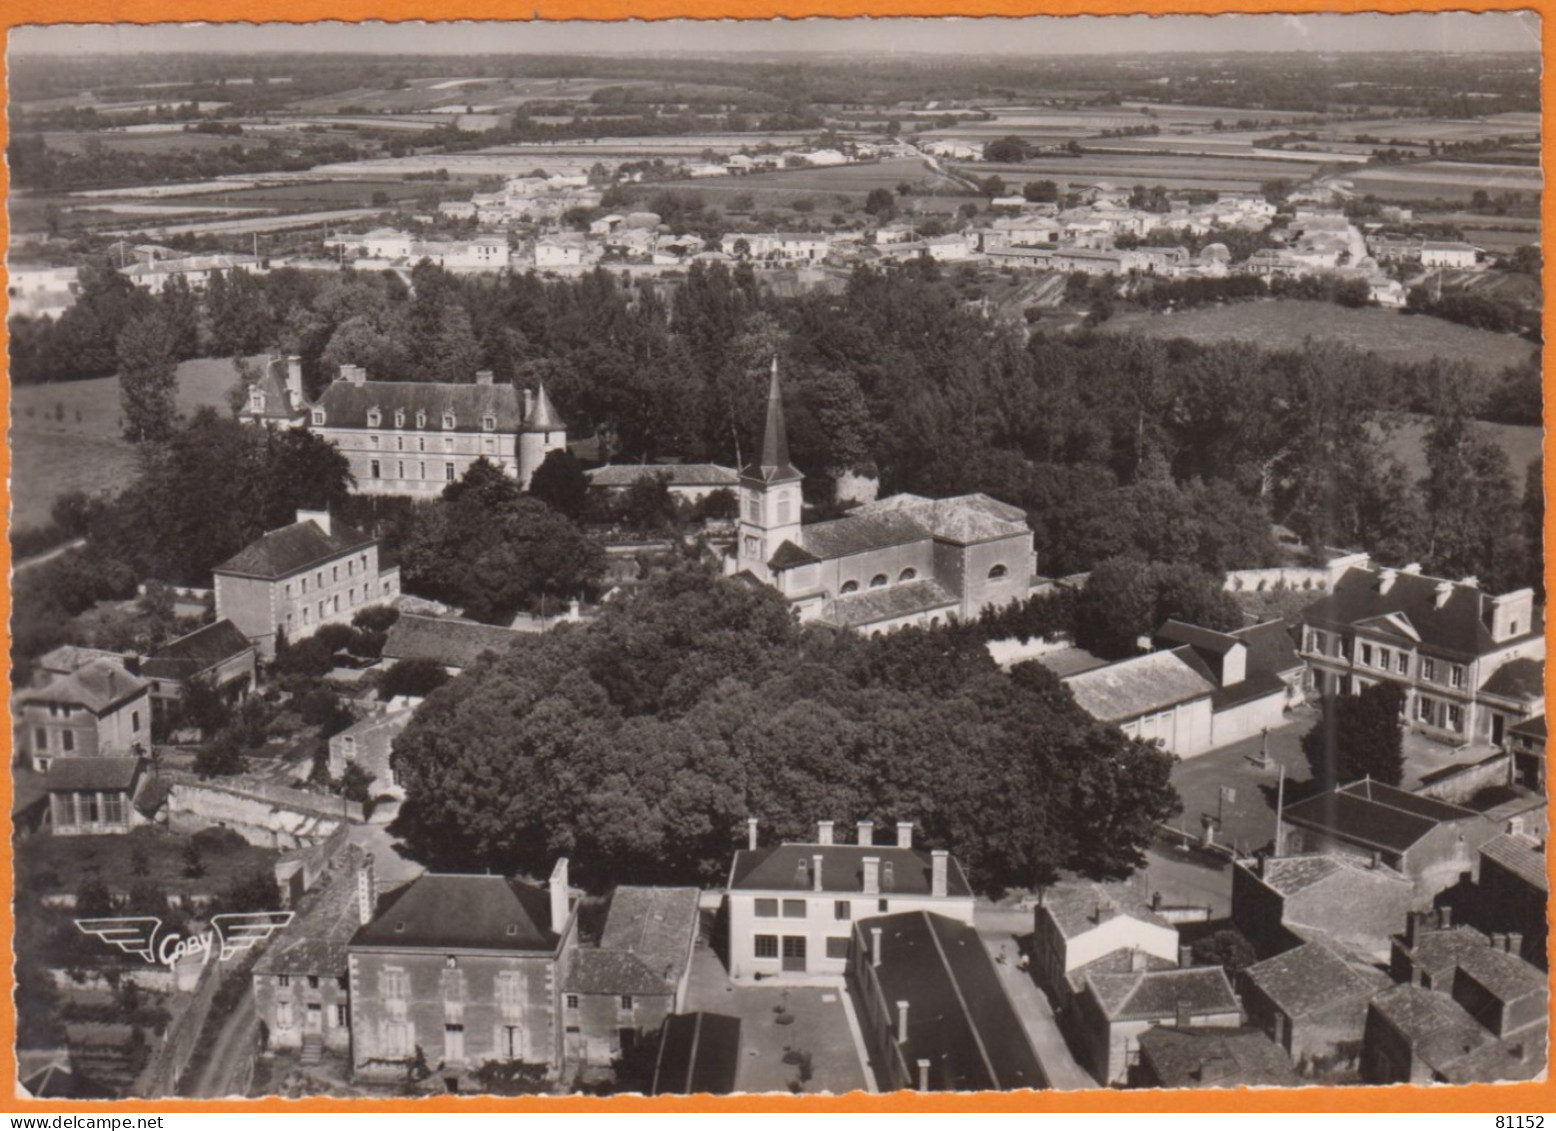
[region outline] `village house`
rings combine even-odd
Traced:
[[[971,925],[973,917],[973,894],[960,865],[944,850],[929,852],[914,848],[911,822],[898,822],[895,845],[875,845],[873,821],[859,821],[855,844],[833,843],[833,821],[819,821],[815,842],[758,847],[758,823],[750,819],[747,849],[735,852],[725,894],[728,925],[728,964],[731,977],[738,981],[795,975],[842,974],[847,968],[854,921],[901,911],[928,910]]]
[[[776,359],[773,366],[761,460],[742,470],[740,481],[740,526],[734,553],[726,558],[724,572],[779,589],[803,619],[876,633],[911,624],[932,627],[953,619],[973,619],[989,606],[1002,606],[1029,595],[1036,576],[1036,557],[1024,511],[980,494],[933,500],[906,493],[860,505],[841,519],[802,526],[801,473],[790,464]]]
[[[829,237],[823,233],[727,233],[721,238],[721,250],[732,257],[758,260],[818,262],[826,257],[829,247]]]
[[[138,757],[107,757],[87,756],[52,760],[45,777],[48,800],[49,830],[56,836],[118,834],[126,833],[150,820],[150,813],[141,811],[139,804],[151,810],[157,795],[153,778],[147,774],[145,761]]]
[[[1546,720],[1543,712],[1538,715],[1507,728],[1504,746],[1513,757],[1515,778],[1519,784],[1542,795],[1545,791]]]
[[[1307,855],[1262,856],[1256,859],[1238,861],[1233,864],[1231,917],[1238,930],[1245,935],[1262,957],[1277,955],[1315,938],[1323,939],[1348,952],[1380,961],[1388,955],[1391,936],[1418,898],[1408,878],[1391,867],[1362,856],[1343,853],[1316,853]]]
[[[240,701],[258,686],[257,650],[232,621],[224,618],[153,649],[141,662],[141,676],[149,682],[153,720],[161,723],[183,698],[191,681],[202,682],[230,702]]]
[[[1404,932],[1394,937],[1389,972],[1395,982],[1448,993],[1497,1039],[1509,1038],[1538,1027],[1542,1036],[1548,1019],[1546,978],[1542,971],[1519,956],[1523,941],[1517,933],[1488,935],[1468,926],[1453,923],[1450,909],[1444,907],[1432,912],[1415,913],[1407,919]]]
[[[36,772],[47,772],[53,764],[75,758],[135,755],[150,748],[151,703],[149,682],[128,670],[119,659],[96,658],[69,674],[57,676],[42,686],[20,691],[13,699],[14,749]]]
[[[350,1012],[353,1071],[358,1080],[397,1081],[420,1059],[432,1066],[452,1092],[468,1086],[470,1073],[486,1063],[520,1061],[559,1074],[565,1058],[561,988],[577,945],[576,908],[567,887],[567,861],[560,859],[546,887],[500,876],[425,874],[380,899],[372,920],[358,929],[348,944]]]
[[[976,1091],[1047,1088],[1048,1081],[977,929],[967,922],[922,909],[864,918],[853,924],[846,976],[859,1012],[859,1022],[881,1090]]]
[[[1129,737],[1152,743],[1180,757],[1192,757],[1214,748],[1212,695],[1217,688],[1190,647],[1184,646],[1132,657],[1063,678],[1062,682],[1070,691],[1077,705],[1098,721],[1119,727]]]
[[[1413,729],[1444,742],[1501,745],[1507,728],[1543,711],[1543,690],[1534,665],[1543,673],[1545,646],[1542,612],[1529,588],[1492,596],[1472,580],[1454,582],[1425,576],[1413,565],[1399,570],[1373,567],[1364,561],[1340,574],[1331,591],[1301,612],[1300,649],[1313,674],[1312,690],[1318,694],[1354,694],[1378,682],[1393,682],[1406,696],[1406,718]],[[1529,660],[1499,677],[1502,667]]]
[[[1183,957],[1177,928],[1161,916],[1129,883],[1106,884],[1076,879],[1064,881],[1041,889],[1039,902],[1034,911],[1031,964],[1033,978],[1061,1009],[1067,1007],[1089,972],[1129,972],[1143,958],[1148,969],[1174,969]]]
[[[1473,245],[1461,242],[1431,241],[1421,243],[1420,258],[1423,267],[1436,268],[1467,269],[1475,267],[1477,263],[1478,249]]]
[[[473,665],[485,653],[504,653],[519,635],[512,629],[456,619],[402,613],[388,631],[382,653],[384,663],[417,660],[425,660],[438,664],[451,676]]]
[[[1241,1008],[1224,969],[1219,966],[1150,970],[1144,952],[1135,951],[1133,968],[1119,973],[1088,973],[1063,1022],[1077,1060],[1101,1085],[1124,1084],[1139,1062],[1139,1036],[1158,1026],[1171,1025],[1179,1029],[1204,1026],[1237,1028],[1244,1023]]]
[[[274,656],[278,637],[293,642],[309,637],[326,623],[348,624],[360,607],[391,602],[399,593],[399,567],[380,568],[377,540],[332,520],[328,512],[299,510],[296,523],[267,533],[214,569],[216,617],[231,620],[266,660]]]
[[[385,795],[402,800],[404,793],[396,777],[390,757],[394,740],[411,721],[414,711],[407,706],[380,706],[328,740],[328,766],[332,779],[340,779],[350,765],[357,765],[368,777],[368,796],[375,798]]]
[[[1501,834],[1480,845],[1477,881],[1476,923],[1488,935],[1503,934],[1519,941],[1509,950],[1542,969],[1548,969],[1547,941],[1548,929],[1546,913],[1549,885],[1544,842],[1520,834]]]
[[[1533,1079],[1545,1071],[1547,1039],[1542,1026],[1510,1040],[1500,1040],[1487,1031],[1466,1008],[1450,994],[1410,984],[1396,986],[1374,998],[1370,1005],[1364,1042],[1362,1068],[1363,1080],[1373,1084],[1491,1083]]]
[[[301,358],[296,356],[282,357],[268,358],[258,378],[248,386],[246,397],[237,414],[239,421],[268,427],[298,427],[306,425],[308,417],[303,383]]]
[[[670,495],[689,503],[696,503],[718,490],[728,491],[733,495],[740,482],[739,472],[734,469],[714,464],[639,464],[607,465],[589,470],[586,474],[591,488],[616,492],[624,491],[640,480],[657,477],[665,479]]]
[[[1303,1083],[1284,1050],[1259,1029],[1250,1027],[1227,1028],[1158,1026],[1141,1033],[1138,1039],[1138,1063],[1130,1070],[1129,1085],[1136,1088],[1173,1088],[1297,1087]]]
[[[615,887],[597,946],[579,946],[572,955],[563,985],[565,1055],[568,1063],[601,1068],[632,1052],[641,1040],[659,1031],[667,1019],[684,1006],[692,955],[697,940],[699,891],[694,888],[623,886]]]
[[[1312,941],[1246,968],[1239,973],[1239,991],[1250,1024],[1258,1027],[1286,1052],[1302,1075],[1321,1078],[1336,1073],[1355,1073],[1359,1063],[1370,998],[1394,984],[1380,970],[1344,953],[1320,937]]]
[[[161,294],[170,281],[176,278],[182,280],[191,290],[204,291],[213,275],[242,271],[264,273],[263,263],[256,256],[237,254],[210,254],[139,262],[120,269],[120,273],[134,285],[155,295]]]
[[[474,383],[448,383],[368,381],[364,367],[342,365],[339,376],[307,410],[309,429],[335,445],[347,457],[358,494],[435,497],[482,458],[526,487],[548,452],[567,448],[566,426],[541,385],[535,393],[495,382],[490,371],[477,372]]]
[[[79,292],[78,267],[31,266],[12,263],[7,268],[7,317],[15,316],[27,318],[59,317],[73,305]]]

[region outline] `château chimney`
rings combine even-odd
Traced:
[[[834,843],[833,836],[834,822],[831,820],[819,820],[817,823],[817,844],[824,845],[830,846]]]
[[[878,968],[882,959],[882,943],[883,929],[879,927],[871,927],[871,965]]]
[[[931,1064],[930,1060],[926,1058],[917,1058],[918,1078],[918,1091],[923,1092],[929,1091],[929,1072]]]
[[[948,851],[941,849],[932,850],[931,895],[936,898],[945,898],[948,893]]]
[[[366,927],[372,920],[376,912],[376,892],[373,855],[368,854],[356,874],[357,906],[360,924]]]
[[[880,858],[871,856],[863,859],[863,890],[865,895],[878,895],[880,890]]]
[[[330,514],[328,510],[313,510],[297,509],[296,514],[296,520],[298,524],[310,521],[314,522],[326,536],[330,536],[332,532]]]
[[[490,386],[494,384],[494,373],[490,370],[479,370],[475,376],[475,385]]]
[[[548,884],[549,889],[551,930],[560,935],[567,920],[569,912],[568,873],[568,859],[564,857],[558,859]]]
[[[866,846],[873,845],[873,835],[874,825],[872,820],[860,820],[857,825],[857,840],[858,844]]]
[[[910,1003],[906,1000],[898,1000],[897,1004],[897,1043],[905,1043],[908,1039],[908,1022]]]
[[[913,821],[898,821],[896,825],[897,835],[897,847],[911,850],[913,843]]]
[[[812,856],[812,887],[814,891],[819,892],[823,891],[823,857],[820,853]]]
[[[758,845],[758,828],[759,822],[757,817],[749,817],[747,820],[748,842],[748,849],[753,851],[757,849]]]

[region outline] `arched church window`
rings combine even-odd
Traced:
[[[916,570],[910,567],[901,571],[898,579],[899,583],[904,583],[912,581],[916,579]]]
[[[1008,573],[1007,567],[1003,564],[996,564],[989,570],[988,577],[989,580],[997,580],[1005,578]]]
[[[857,581],[850,580],[843,583],[840,590],[840,595],[846,595],[858,592],[859,586]]]
[[[870,589],[880,588],[886,586],[888,582],[888,578],[886,574],[877,574],[870,580]]]
[[[777,520],[780,525],[790,523],[790,501],[786,498],[781,498],[778,503],[777,508]]]

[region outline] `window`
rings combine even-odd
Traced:
[[[878,913],[885,914],[889,912],[889,900],[884,898],[883,898],[878,901]]]
[[[370,478],[375,479],[381,478],[381,465],[379,460],[375,459],[370,461]]]
[[[396,410],[394,418],[394,423],[396,428],[403,428],[405,425],[405,412],[402,410]]]
[[[322,426],[325,422],[325,412],[321,409],[314,409],[312,415],[312,423],[317,426]]]
[[[1409,666],[1409,653],[1401,652],[1396,655],[1396,669],[1398,673],[1404,675],[1408,674]]]
[[[524,995],[523,975],[517,971],[504,971],[498,975],[496,983],[498,1004],[504,1017],[517,1018],[522,1014]]]
[[[826,942],[826,958],[831,959],[847,959],[849,950],[849,940],[847,936],[841,937],[827,937]]]
[[[416,429],[424,429],[426,426],[426,415],[424,411],[418,411],[416,415]]]
[[[777,505],[777,522],[780,524],[788,524],[791,520],[791,504],[788,498],[779,498]]]
[[[1391,670],[1392,665],[1392,654],[1389,649],[1384,648],[1380,648],[1378,652],[1378,667],[1385,671]]]
[[[901,571],[898,579],[899,583],[904,583],[912,581],[916,579],[916,570],[910,567]]]
[[[324,575],[322,569],[317,572],[317,584],[320,589],[324,586]]]
[[[405,477],[405,465],[404,461],[398,461],[398,468],[397,477],[403,480]]]
[[[871,589],[884,587],[888,582],[887,574],[878,574],[871,578],[869,585]]]
[[[566,995],[566,1008],[569,1010],[575,1010],[579,1009],[580,1001],[578,994],[570,993]]]
[[[334,1026],[338,1028],[345,1028],[349,1026],[348,1013],[348,1007],[344,1004],[335,1004]]]
[[[305,606],[302,610],[302,621],[305,626],[311,623],[311,609]]]
[[[851,594],[857,592],[859,588],[858,582],[851,580],[843,583],[840,590],[840,594],[845,595]]]
[[[112,793],[104,796],[103,802],[104,812],[104,822],[111,825],[119,825],[125,822],[125,796],[121,793]]]
[[[786,899],[782,901],[782,914],[784,918],[806,918],[806,900]]]
[[[278,986],[284,988],[289,987],[290,983],[290,975],[278,975]]]
[[[62,748],[64,752],[69,753],[75,751],[75,736],[73,731],[66,729],[61,734],[61,738]]]
[[[339,579],[339,567],[338,564],[332,566],[332,583],[338,583]]]
[[[1420,673],[1423,680],[1431,681],[1435,680],[1435,662],[1432,658],[1422,657],[1420,664]]]
[[[442,419],[442,425],[444,429],[450,430],[455,428],[456,424],[456,418],[454,413],[444,413]]]
[[[759,523],[761,518],[760,503],[758,496],[754,493],[748,496],[747,503],[747,510],[748,520],[753,523]]]
[[[464,1025],[456,1023],[446,1023],[444,1028],[445,1034],[445,1060],[453,1062],[459,1062],[464,1060]]]
[[[424,480],[426,479],[426,463],[422,460],[419,464],[418,478]]]
[[[140,716],[138,710],[131,713],[131,725],[132,733],[138,733],[140,730]]]
[[[485,431],[494,431],[496,426],[496,420],[495,416],[489,414],[482,417],[482,429]]]
[[[1432,701],[1423,696],[1417,699],[1417,709],[1416,714],[1418,720],[1430,722],[1432,718]]]
[[[445,462],[445,478],[446,482],[454,482],[456,478],[455,471],[455,464],[452,462]]]
[[[1008,575],[1008,570],[1006,566],[1002,564],[996,564],[988,571],[988,580],[999,580],[1004,578]]]
[[[1456,689],[1461,689],[1464,687],[1465,669],[1462,665],[1455,664],[1450,666],[1450,685]]]
[[[367,423],[369,427],[379,427],[381,423],[381,412],[376,408],[368,409],[367,416]],[[373,437],[376,445],[377,438]]]
[[[300,579],[301,591],[302,595],[308,593],[308,580],[305,576]]]
[[[778,957],[778,936],[767,934],[754,936],[754,957],[760,959],[774,959]]]
[[[1360,648],[1360,662],[1365,666],[1372,666],[1373,662],[1373,648],[1371,644],[1367,643],[1361,643]]]
[[[1449,728],[1458,733],[1462,733],[1464,729],[1464,719],[1462,706],[1456,704],[1447,704],[1447,723]]]
[[[621,995],[619,999],[619,1010],[622,1012],[631,1012],[633,1008],[633,999],[632,995]]]
[[[486,454],[495,454],[496,450],[494,438],[486,437],[483,442],[483,449]]]
[[[294,1022],[293,1007],[291,1001],[281,1001],[277,1003],[276,1011],[277,1027],[281,1029],[289,1029],[293,1027]]]
[[[48,732],[46,728],[40,727],[35,729],[34,742],[34,747],[35,751],[46,751],[48,748]]]
[[[755,902],[755,916],[761,918],[778,918],[778,899],[758,898]]]
[[[307,982],[309,989],[318,989],[320,986],[320,978],[316,975],[307,975]]]
[[[851,919],[851,903],[847,900],[839,900],[834,902],[834,918],[838,921],[846,921]]]
[[[396,451],[404,451],[404,440],[403,436],[396,436]]]

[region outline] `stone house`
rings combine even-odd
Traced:
[[[1180,1029],[1201,1026],[1239,1027],[1244,1022],[1241,1008],[1224,969],[1220,966],[1147,970],[1144,953],[1134,951],[1136,968],[1123,973],[1089,973],[1067,1016],[1065,1027],[1077,1060],[1101,1085],[1125,1084],[1139,1060],[1139,1037],[1158,1025],[1172,1025]]]
[[[1106,884],[1081,880],[1066,880],[1041,890],[1034,916],[1031,967],[1034,979],[1062,1009],[1083,986],[1086,974],[1113,956],[1124,955],[1121,965],[1117,960],[1108,972],[1129,971],[1135,953],[1146,956],[1152,968],[1169,969],[1178,966],[1181,955],[1178,929],[1157,913],[1130,884]]]
[[[402,613],[388,631],[382,651],[384,663],[409,660],[427,660],[438,664],[451,676],[474,664],[484,653],[504,653],[521,635],[512,629],[451,618]]]
[[[1546,915],[1549,885],[1544,844],[1522,835],[1501,834],[1481,845],[1477,889],[1477,924],[1489,934],[1503,933],[1520,941],[1509,949],[1543,970],[1548,966],[1547,946],[1548,928]]]
[[[1218,687],[1190,647],[1185,646],[1132,657],[1063,678],[1077,704],[1100,722],[1116,726],[1129,736],[1158,746],[1180,757],[1192,757],[1214,748],[1212,697]]]
[[[231,620],[223,618],[152,650],[142,661],[141,674],[150,684],[153,719],[163,721],[184,695],[190,680],[203,681],[230,701],[240,701],[256,688],[258,681],[257,650]]]
[[[1174,1089],[1260,1087],[1296,1087],[1303,1083],[1284,1050],[1258,1028],[1187,1027],[1159,1026],[1140,1033],[1138,1062],[1130,1074],[1130,1087]]]
[[[145,773],[145,761],[137,757],[78,757],[55,759],[50,765],[44,779],[48,795],[50,830],[55,836],[114,834],[126,833],[151,819],[138,805],[150,807],[156,794],[153,779]]]
[[[1238,989],[1250,1024],[1258,1027],[1287,1052],[1300,1073],[1309,1077],[1356,1070],[1359,1061],[1370,998],[1393,984],[1380,970],[1348,957],[1326,941],[1316,940],[1241,970]]]
[[[13,700],[14,750],[38,772],[47,772],[54,763],[80,757],[130,756],[150,747],[151,685],[116,659],[98,658],[65,675],[57,676],[43,686],[20,691]]]
[[[1450,994],[1416,985],[1398,985],[1374,998],[1369,1008],[1363,1051],[1363,1079],[1372,1084],[1489,1083],[1535,1079],[1545,1070],[1547,1041],[1543,1028],[1510,1040],[1499,1040],[1490,1033]]]
[[[384,706],[375,710],[329,739],[329,771],[332,778],[340,779],[349,765],[358,765],[370,778],[368,791],[370,798],[386,795],[402,800],[404,793],[396,778],[391,759],[393,741],[411,721],[415,711],[407,707]]]
[[[1254,861],[1238,861],[1233,865],[1232,920],[1263,958],[1286,952],[1314,937],[1322,937],[1348,951],[1381,961],[1389,954],[1391,936],[1418,898],[1409,878],[1381,863],[1374,867],[1371,859],[1340,853],[1321,853],[1297,856],[1264,857]]]

